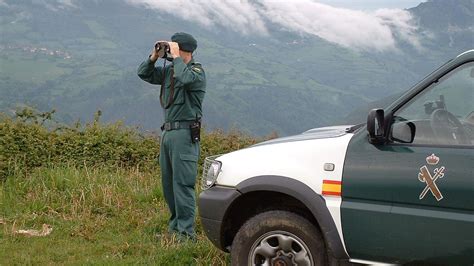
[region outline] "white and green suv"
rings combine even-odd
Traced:
[[[310,130],[299,135],[267,141],[245,149],[206,159],[203,180],[203,191],[199,197],[199,208],[202,224],[209,239],[220,249],[230,252],[233,265],[331,265],[358,263],[386,263],[390,264],[417,263],[460,265],[474,265],[474,49],[456,57],[429,75],[386,109],[374,109],[369,113],[366,125],[329,127]]]

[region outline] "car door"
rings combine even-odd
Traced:
[[[352,258],[397,263],[422,260],[438,263],[461,264],[472,265],[474,261],[474,131],[474,63],[470,62],[461,65],[440,77],[402,105],[393,110],[389,110],[387,142],[383,144],[369,144],[366,130],[359,132],[351,140],[347,152],[343,175],[341,215],[344,239],[348,253]]]

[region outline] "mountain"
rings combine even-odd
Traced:
[[[43,0],[2,0],[0,6],[0,109],[9,113],[20,106],[31,106],[40,110],[58,109],[57,119],[69,123],[79,120],[90,121],[97,110],[101,110],[105,121],[123,120],[126,124],[139,126],[146,130],[156,130],[162,122],[162,112],[158,102],[159,87],[144,83],[136,76],[136,68],[148,55],[152,45],[158,39],[166,39],[178,30],[192,33],[198,41],[197,60],[203,64],[208,80],[207,92],[204,104],[204,121],[207,128],[237,129],[257,135],[277,132],[281,135],[293,134],[311,128],[338,123],[350,118],[351,122],[363,121],[370,102],[404,91],[436,67],[465,50],[473,48],[474,4],[472,0],[447,1],[443,0],[428,1],[408,10],[420,26],[416,32],[424,37],[420,47],[415,47],[400,36],[395,36],[399,45],[396,49],[373,51],[369,49],[353,49],[315,35],[289,29],[273,21],[266,22],[269,34],[250,33],[246,34],[218,24],[208,27],[198,23],[145,5],[136,5],[124,0],[91,0],[87,1]]]

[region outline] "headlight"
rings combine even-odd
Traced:
[[[204,161],[202,180],[201,187],[204,190],[209,188],[213,186],[216,181],[219,174],[221,170],[222,163],[219,161],[217,161],[214,159],[221,155],[217,155],[215,156],[207,157]]]

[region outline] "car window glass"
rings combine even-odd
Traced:
[[[441,78],[438,82],[432,84],[421,93],[412,99],[395,113],[391,129],[391,141],[400,143],[400,139],[405,140],[410,138],[405,135],[410,135],[410,128],[414,128],[414,135],[413,144],[459,145],[474,146],[474,62],[462,65]],[[410,127],[404,127],[399,123],[410,124]]]

